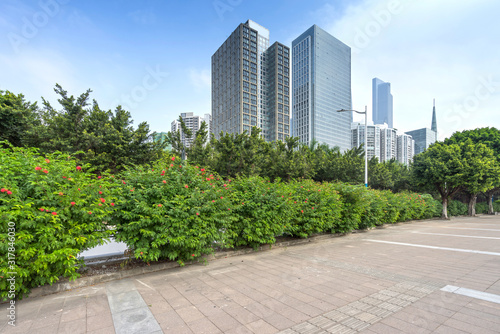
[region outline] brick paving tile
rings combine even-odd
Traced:
[[[252,322],[246,325],[246,327],[250,329],[253,333],[262,334],[273,334],[279,332],[279,330],[268,323],[261,319],[254,322]]]
[[[32,328],[29,333],[44,334],[52,334],[57,333],[57,332],[59,325],[57,324],[52,324],[44,327],[36,328],[36,330],[35,330]]]
[[[183,326],[175,327],[174,328],[166,327],[167,328],[161,327],[164,334],[198,334],[194,332],[186,325]]]
[[[93,331],[108,327],[113,326],[113,322],[112,318],[111,313],[102,313],[104,314],[88,317],[86,319],[86,326],[88,331]]]
[[[401,330],[399,330],[393,327],[387,325],[380,322],[377,323],[367,328],[374,332],[378,334],[400,334],[401,332]]]
[[[206,318],[202,318],[194,321],[187,324],[189,326],[190,330],[197,334],[215,334],[224,333],[219,329],[210,321]]]
[[[274,314],[262,319],[274,327],[280,330],[282,330],[286,329],[295,325],[295,322],[292,321],[284,316],[280,314]]]
[[[479,327],[473,325],[462,321],[451,318],[452,319],[449,319],[445,322],[442,324],[456,329],[458,329],[469,333],[488,334],[498,333],[498,330],[494,331]]]
[[[87,332],[87,321],[84,317],[80,319],[76,319],[72,321],[68,322],[60,323],[57,333],[60,334],[83,334]]]
[[[462,331],[458,329],[444,325],[442,325],[436,329],[433,333],[440,334],[470,334],[470,332]]]
[[[228,331],[242,326],[242,323],[241,323],[228,314],[224,312],[224,313],[219,315],[210,317],[211,322],[213,322],[215,326],[225,333]]]
[[[476,326],[474,327],[483,328],[494,331],[500,331],[500,326],[498,317],[496,322],[492,321],[486,320],[484,316],[481,315],[473,316],[466,314],[461,310],[454,315],[453,315],[451,319],[454,319]]]
[[[110,326],[110,327],[103,328],[93,331],[87,331],[87,334],[115,334],[115,330],[114,326]]]
[[[86,318],[87,314],[86,309],[86,304],[70,309],[63,308],[65,309],[62,311],[61,320],[60,318],[61,323],[75,320],[79,319]]]
[[[158,323],[162,328],[167,327],[173,328],[176,327],[185,326],[185,323],[175,310],[173,310],[163,313],[155,315],[154,316]]]

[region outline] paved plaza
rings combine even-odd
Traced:
[[[1,333],[120,333],[241,333],[313,334],[318,333],[482,333],[500,333],[500,216],[481,216],[477,217],[412,222],[303,244],[212,261],[207,265],[199,264],[152,273],[45,296],[25,299],[16,304],[17,327],[8,326],[5,316],[7,304],[2,304]]]

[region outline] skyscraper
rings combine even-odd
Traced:
[[[338,146],[342,152],[351,148],[351,134],[352,112],[336,112],[341,109],[352,109],[351,88],[351,48],[317,26],[313,25],[292,42],[292,60],[293,100],[292,104],[293,114],[293,135],[300,138],[300,142],[308,144],[315,140],[319,143],[326,143],[331,147]]]
[[[372,83],[372,115],[374,124],[382,124],[386,123],[389,128],[393,128],[393,97],[390,90],[390,83],[381,80],[377,78],[373,78]]]
[[[432,116],[431,129],[427,128],[423,128],[415,130],[404,132],[407,134],[412,136],[415,142],[415,148],[414,155],[418,154],[424,151],[432,144],[437,141],[437,125],[436,116],[435,101],[434,99],[433,108],[433,112]]]
[[[250,132],[252,126],[262,128],[262,134],[267,141],[282,140],[290,135],[290,113],[289,48],[278,42],[269,47],[269,30],[253,21],[249,20],[245,23],[240,24],[212,56],[212,110],[213,132],[218,138],[219,132],[240,133],[246,131]]]

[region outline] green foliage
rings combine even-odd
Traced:
[[[225,196],[227,192],[220,179],[217,175],[207,173],[198,167],[176,163],[175,156],[169,160],[162,160],[150,167],[144,166],[128,170],[122,175],[123,179],[117,181],[120,192],[120,199],[117,203],[117,213],[112,220],[116,224],[117,240],[125,242],[134,253],[135,257],[148,262],[163,259],[177,260],[182,264],[185,260],[195,259],[204,254],[209,254],[213,252],[214,243],[225,246],[227,237],[224,231],[233,219],[230,212],[230,201]]]
[[[16,146],[23,146],[26,142],[27,131],[34,125],[35,119],[35,113],[37,109],[36,103],[27,102],[22,94],[16,95],[8,91],[0,91],[0,141],[7,141]]]
[[[101,110],[96,101],[89,103],[90,90],[77,97],[71,96],[57,84],[55,90],[60,97],[61,110],[54,109],[49,102],[44,100],[44,108],[36,111],[36,122],[27,132],[25,145],[40,148],[41,152],[48,153],[59,151],[72,154],[84,164],[90,163],[98,173],[109,169],[114,173],[121,170],[126,166],[148,163],[161,157],[165,143],[152,141],[154,134],[150,132],[148,123],[140,123],[136,130],[132,126],[131,114],[118,106],[114,112]]]
[[[451,200],[448,205],[448,212],[450,216],[456,216],[467,215],[468,211],[468,209],[467,205],[457,200]]]
[[[9,277],[11,272],[15,272],[15,294],[19,299],[34,287],[57,281],[61,276],[73,279],[78,277],[77,268],[83,264],[77,257],[80,252],[106,242],[111,232],[104,223],[115,209],[111,204],[116,201],[116,195],[107,175],[98,178],[90,172],[90,167],[86,165],[79,171],[74,159],[65,154],[56,153],[43,156],[39,155],[36,149],[27,149],[10,147],[0,150],[0,219],[0,276]],[[0,282],[0,296],[4,301],[8,294],[7,281],[3,278]],[[15,235],[8,235],[11,224],[15,229]],[[9,263],[9,253],[16,255]]]

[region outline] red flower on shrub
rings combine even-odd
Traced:
[[[162,207],[162,204],[158,204],[158,207]]]
[[[101,179],[101,176],[96,177],[99,179]]]
[[[143,252],[140,252],[140,255],[143,255]]]
[[[62,178],[66,179],[67,177],[66,176],[62,176]]]
[[[59,195],[62,196],[63,196],[63,192],[59,192]]]
[[[215,201],[216,200],[212,200],[213,204]]]
[[[100,204],[99,202],[98,206],[102,206],[101,202]]]
[[[56,216],[58,214],[56,212],[52,212],[52,215]]]
[[[76,168],[79,172],[82,168],[81,166],[77,166]]]
[[[78,188],[78,192],[79,191],[82,189]]]
[[[193,257],[196,255],[194,254],[190,255]]]
[[[220,198],[221,199],[223,199],[222,195]]]
[[[186,188],[188,188],[188,185],[183,186]]]
[[[168,182],[165,180],[161,181],[165,184]]]
[[[44,210],[44,208],[39,208],[39,210],[43,212]]]
[[[41,170],[42,168],[38,166],[37,167],[36,165],[35,170]]]
[[[43,172],[47,174],[48,174],[48,170],[44,169]]]
[[[126,184],[126,182],[124,181],[121,182],[124,184]]]
[[[170,159],[173,161],[175,161],[175,156],[174,156]]]
[[[228,208],[228,212],[229,211],[232,209]]]
[[[46,163],[50,163],[50,160],[49,159],[45,159]]]
[[[114,206],[116,204],[114,203],[110,203],[111,206]]]
[[[87,213],[91,215],[93,213],[90,211]]]
[[[104,192],[100,191],[97,193],[101,194]]]
[[[206,170],[203,168],[200,170],[203,172]]]
[[[226,183],[225,185],[224,183],[223,187],[227,187]]]
[[[105,203],[105,199],[104,198],[100,198],[100,201],[103,203]]]
[[[311,208],[314,210],[314,207]]]
[[[75,202],[71,202],[71,204],[73,207],[76,203]]]
[[[4,188],[0,188],[2,189],[0,191],[3,192],[7,192],[8,190]]]
[[[170,167],[173,167],[173,164],[170,164]]]
[[[305,211],[301,210],[301,214],[302,213]]]
[[[134,188],[130,189],[131,192],[135,191],[134,190]]]

